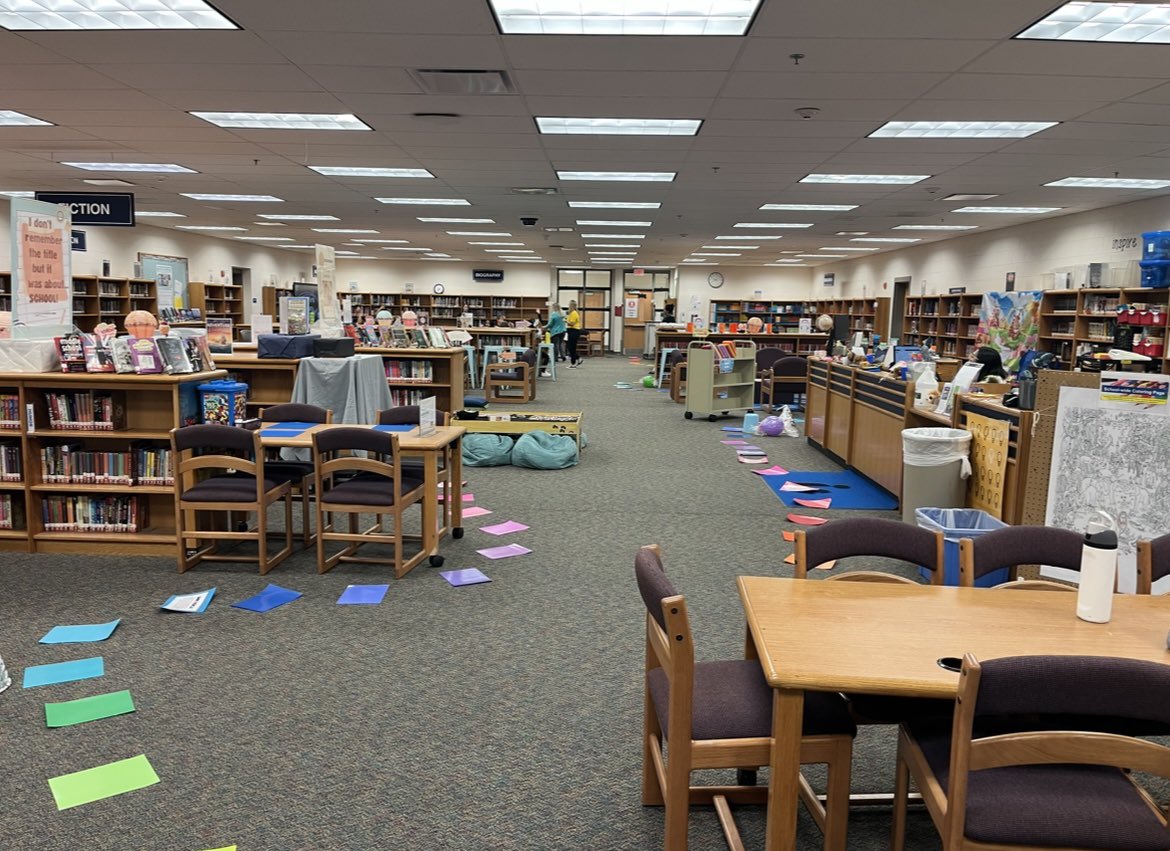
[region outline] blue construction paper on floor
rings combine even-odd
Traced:
[[[102,624],[74,625],[66,625],[54,627],[40,639],[39,643],[49,644],[72,643],[84,643],[101,641],[109,638],[120,623],[120,618],[110,622]]]
[[[301,597],[302,593],[270,584],[261,593],[249,598],[230,605],[235,608],[239,608],[262,613],[291,602]]]
[[[22,686],[26,688],[70,682],[104,676],[104,662],[102,656],[85,659],[30,667],[24,670]]]
[[[338,600],[338,605],[379,605],[388,591],[389,584],[382,585],[349,585]]]
[[[898,507],[897,499],[856,472],[846,471],[831,473],[808,471],[792,471],[784,476],[761,476],[765,484],[789,507],[797,506],[794,500],[798,498],[812,499],[832,498],[831,509],[893,510]],[[818,483],[829,486],[816,493],[802,492],[781,492],[781,487],[788,481],[806,484]],[[845,485],[848,487],[832,487],[832,485]]]
[[[736,432],[742,432],[742,426],[726,426],[721,428],[721,431]]]
[[[372,428],[376,431],[383,432],[408,432],[416,428],[416,425],[399,424],[397,425],[377,425]]]
[[[458,570],[442,571],[439,573],[451,586],[456,587],[491,582],[491,579],[476,568]]]

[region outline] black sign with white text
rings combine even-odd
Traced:
[[[135,227],[134,193],[83,193],[35,192],[36,200],[50,203],[67,205],[71,208],[73,225],[119,227]]]
[[[83,252],[87,252],[87,235],[85,231],[71,230],[71,246],[73,251]]]
[[[504,280],[504,274],[503,270],[473,270],[473,281],[483,281],[500,282]]]

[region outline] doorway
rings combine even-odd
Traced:
[[[895,338],[901,340],[904,335],[904,325],[906,301],[911,281],[910,275],[894,279],[894,287],[891,302],[890,326],[888,337],[891,341]]]

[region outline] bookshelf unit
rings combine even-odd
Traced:
[[[816,317],[823,314],[850,316],[850,331],[885,335],[889,320],[889,297],[873,299],[781,300],[738,299],[711,301],[709,327],[713,333],[734,333],[734,324],[745,323],[754,316],[760,318],[773,334],[798,333],[801,318],[810,318],[815,322]],[[719,330],[720,324],[725,326],[724,332]]]
[[[733,347],[734,357],[729,359],[720,354],[716,346],[724,341],[705,340],[689,342],[688,348],[687,370],[688,374],[684,417],[689,420],[696,415],[703,416],[713,423],[719,415],[743,413],[754,410],[755,372],[756,368],[756,345],[750,340],[735,339],[726,341]],[[721,368],[725,361],[730,361],[730,370],[725,372]]]
[[[12,311],[12,280],[10,272],[0,273],[0,311]]]
[[[976,332],[979,322],[979,313],[982,302],[982,293],[921,296],[908,298],[906,302],[905,321],[906,332],[901,335],[900,341],[907,345],[922,345],[927,339],[931,340],[939,355],[966,359],[974,353]]]
[[[489,326],[502,316],[506,321],[530,320],[538,312],[547,321],[549,300],[547,296],[495,295],[436,295],[426,294],[339,292],[339,298],[350,297],[355,322],[360,322],[362,315],[373,315],[384,309],[398,315],[408,308],[427,318],[428,324],[449,328],[456,327],[461,314],[470,313],[476,326]],[[279,298],[294,295],[291,289],[267,286],[262,289],[262,306],[265,313],[277,317],[279,313]]]
[[[464,370],[465,351],[461,348],[437,349],[364,348],[359,351],[364,354],[375,354],[382,357],[392,401],[395,406],[417,404],[423,398],[434,396],[437,409],[451,413],[463,408]]]
[[[246,327],[242,286],[237,284],[189,282],[188,287],[188,307],[200,310],[202,317],[231,318],[233,322],[233,334],[235,339],[239,340],[239,328]]]
[[[92,276],[74,276],[72,280],[74,324],[83,332],[90,333],[98,323],[112,323],[120,330],[124,330],[124,318],[129,311],[140,309],[158,315],[157,287],[155,281],[146,279],[134,279]]]

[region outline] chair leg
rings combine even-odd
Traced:
[[[299,490],[302,503],[302,522],[303,548],[307,549],[313,544],[313,538],[311,528],[311,517],[310,494],[312,490],[313,477],[309,476],[302,479]]]
[[[660,741],[661,733],[648,690],[644,688],[644,717],[642,741],[642,806],[662,806],[664,802],[663,790],[660,784],[653,757],[652,739]]]
[[[850,801],[852,746],[852,738],[843,737],[835,749],[834,758],[827,764],[828,776],[826,792],[824,838],[824,851],[845,851]]]
[[[267,513],[266,506],[261,506],[257,511],[258,553],[258,557],[259,571],[260,575],[265,575],[270,571],[272,566],[269,562],[267,534],[268,528]]]
[[[905,843],[907,804],[909,789],[909,771],[904,752],[903,734],[899,732],[896,760],[896,769],[891,831],[891,851],[903,851]]]
[[[325,533],[331,530],[331,516],[318,505],[317,516],[317,540],[316,544],[317,560],[317,570],[318,574],[323,574],[327,571],[325,552]]]
[[[689,819],[689,787],[690,773],[686,764],[680,759],[676,760],[672,753],[667,763],[667,788],[665,792],[665,804],[664,851],[687,851]]]

